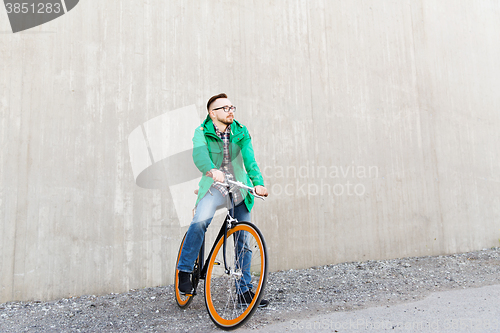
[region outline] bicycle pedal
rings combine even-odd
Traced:
[[[179,291],[179,292],[181,295],[191,297],[196,295],[197,294],[195,289],[194,291],[193,289],[193,291],[186,293]]]

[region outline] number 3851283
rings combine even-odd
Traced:
[[[20,13],[28,14],[26,13],[41,14],[49,14],[54,13],[59,14],[62,10],[61,3],[40,3],[36,4],[32,3],[31,4],[27,3],[4,3],[8,14],[13,13],[17,14]]]

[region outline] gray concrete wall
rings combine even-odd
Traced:
[[[173,204],[173,193],[167,188],[160,190],[140,188],[134,181],[127,138],[136,127],[169,111],[194,104],[202,118],[207,97],[224,90],[238,108],[237,118],[249,127],[258,159],[271,195],[265,203],[258,202],[253,212],[254,221],[262,228],[268,244],[272,271],[349,261],[449,253],[499,246],[500,230],[500,61],[500,3],[496,1],[326,1],[246,1],[239,4],[227,1],[109,1],[83,0],[69,13],[49,23],[12,35],[5,11],[0,12],[0,301],[56,298],[86,294],[98,294],[172,283],[175,256],[183,232]]]

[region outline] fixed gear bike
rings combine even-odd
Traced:
[[[197,292],[197,288],[200,280],[205,280],[204,286],[205,302],[207,310],[212,320],[218,327],[228,330],[234,329],[244,324],[254,313],[258,307],[263,296],[266,283],[268,270],[267,251],[264,238],[258,228],[250,222],[244,221],[238,221],[231,214],[234,209],[233,194],[230,190],[226,202],[226,207],[229,207],[227,214],[210,252],[204,262],[205,239],[203,241],[191,278],[193,293],[184,295],[179,292],[178,285],[178,272],[177,267],[186,235],[185,234],[180,246],[175,269],[175,291],[177,304],[182,308],[187,307],[192,301]],[[245,274],[251,278],[252,291],[255,295],[250,303],[242,305],[239,301],[238,296],[241,292],[238,288],[239,282]],[[242,187],[255,197],[264,200],[264,197],[258,195],[253,188],[242,183],[226,179],[226,183],[216,183],[228,187],[232,187],[237,190]]]

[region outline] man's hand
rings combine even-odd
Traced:
[[[259,185],[254,188],[256,194],[260,195],[261,196],[267,197],[268,196],[268,192],[266,188],[263,186],[262,186]]]
[[[223,172],[217,169],[213,169],[207,172],[207,176],[209,176],[213,178],[214,180],[215,181],[223,183],[225,179],[224,174]]]

